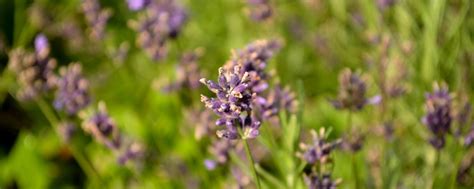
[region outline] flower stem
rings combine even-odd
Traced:
[[[354,189],[358,189],[359,187],[358,171],[357,169],[356,152],[352,152],[352,168],[354,183]],[[354,130],[352,122],[352,109],[350,109],[348,113],[348,119],[347,123],[349,127],[352,131]]]
[[[357,167],[356,155],[354,152],[352,155],[352,167],[354,183],[354,188],[357,189],[359,188],[358,170]]]
[[[255,183],[256,183],[258,189],[261,189],[260,181],[257,173],[255,168],[255,164],[248,144],[247,139],[243,139],[244,144],[247,157],[249,161],[251,170],[254,178]]]
[[[77,162],[83,171],[84,171],[88,178],[92,179],[97,178],[101,178],[98,176],[100,176],[97,172],[93,167],[91,163],[82,152],[77,149],[71,144],[68,146],[74,158]],[[53,129],[53,130],[57,131],[55,127],[57,126],[59,122],[54,112],[44,100],[44,99],[40,98],[36,101],[41,111],[44,115],[50,124]]]

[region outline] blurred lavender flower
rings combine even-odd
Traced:
[[[54,70],[57,64],[56,60],[48,58],[50,50],[47,40],[43,35],[39,34],[35,40],[36,53],[29,53],[22,49],[17,49],[13,50],[10,54],[9,69],[15,72],[17,76],[18,84],[20,85],[20,89],[17,95],[20,99],[25,100],[31,100],[44,93],[50,91],[54,87],[56,79],[54,72]]]
[[[184,88],[192,90],[198,88],[200,84],[199,79],[203,77],[199,69],[197,62],[200,57],[202,53],[202,49],[197,49],[196,51],[184,53],[181,58],[180,62],[177,66],[176,71],[176,81],[164,87],[164,90],[167,92],[179,90]]]
[[[88,133],[92,134],[94,138],[108,147],[115,150],[120,148],[122,143],[121,136],[117,127],[113,119],[108,115],[106,107],[104,103],[100,102],[98,107],[98,111],[94,114],[87,120],[83,124],[83,129]]]
[[[359,131],[355,130],[352,130],[350,134],[345,135],[342,139],[341,146],[342,149],[349,152],[355,153],[361,150],[363,146],[363,144],[365,140],[365,135]]]
[[[205,159],[204,162],[204,164],[207,170],[214,170],[217,166],[217,162],[213,160],[209,159]]]
[[[338,109],[348,109],[352,111],[358,111],[362,109],[365,105],[373,103],[378,103],[380,100],[380,96],[375,96],[374,98],[368,99],[366,96],[366,83],[362,77],[358,74],[353,72],[349,69],[344,69],[339,76],[339,93],[337,99],[332,101],[333,106]]]
[[[208,150],[212,156],[212,158],[205,161],[205,164],[209,171],[212,166],[207,166],[213,164],[218,165],[222,165],[226,164],[229,160],[230,156],[229,153],[232,148],[233,150],[233,146],[235,146],[235,142],[234,144],[233,141],[227,140],[213,140],[212,144],[209,148]]]
[[[384,10],[394,5],[396,5],[394,4],[398,1],[396,0],[377,0],[377,5],[380,10]]]
[[[270,119],[271,117],[278,116],[279,111],[287,111],[291,113],[295,113],[297,108],[298,103],[296,99],[296,94],[287,87],[282,89],[278,83],[269,93],[266,98],[260,97],[262,96],[257,96],[255,100],[257,105],[260,107],[261,114],[264,119]]]
[[[233,53],[231,60],[226,63],[225,67],[228,69],[239,65],[243,68],[240,71],[240,75],[242,76],[246,73],[248,73],[250,77],[250,89],[258,95],[268,88],[268,84],[266,80],[268,79],[268,75],[265,70],[269,60],[281,47],[281,43],[276,40],[258,40],[251,43],[244,48]]]
[[[73,135],[76,131],[76,125],[74,123],[70,122],[61,122],[58,126],[58,131],[61,138],[67,143],[69,143],[72,138]]]
[[[127,163],[128,161],[133,160],[137,160],[144,157],[145,153],[144,147],[140,144],[136,142],[133,142],[125,148],[124,152],[123,152],[118,156],[117,160],[120,165],[123,165]]]
[[[159,60],[167,55],[166,42],[169,39],[176,38],[180,32],[187,19],[187,15],[186,11],[173,0],[162,0],[158,1],[153,1],[148,5],[146,6],[145,15],[143,15],[136,21],[130,23],[131,27],[138,32],[137,42],[153,60]]]
[[[464,146],[468,147],[474,144],[474,125],[472,125],[468,133],[467,134],[464,138]]]
[[[235,166],[232,166],[231,168],[231,172],[233,176],[237,183],[237,187],[234,187],[240,189],[248,188],[251,182],[251,178],[244,173],[241,169]]]
[[[220,118],[216,121],[216,125],[225,125],[226,129],[217,131],[217,135],[226,139],[253,138],[259,135],[260,121],[256,120],[252,115],[252,110],[251,105],[254,98],[249,84],[251,81],[248,72],[246,72],[242,75],[240,74],[242,69],[240,66],[236,66],[231,70],[226,70],[220,67],[219,72],[218,83],[204,78],[199,81],[207,86],[212,92],[216,94],[217,98],[209,98],[201,94],[201,100],[207,108],[212,109]],[[243,135],[239,134],[239,129],[242,129]]]
[[[103,38],[105,34],[105,28],[108,20],[112,14],[111,10],[109,9],[101,9],[100,5],[98,0],[82,0],[82,10],[84,14],[90,30],[90,35],[92,39],[98,40]]]
[[[38,34],[35,39],[34,43],[36,55],[37,55],[38,59],[42,60],[46,59],[49,55],[50,51],[49,43],[48,40],[44,34]]]
[[[339,139],[335,141],[331,142],[327,141],[328,134],[325,129],[326,128],[322,128],[317,132],[311,129],[312,141],[310,144],[306,144],[302,143],[300,144],[300,148],[304,151],[301,153],[296,154],[299,156],[309,164],[312,165],[319,163],[323,164],[329,161],[331,152],[337,147],[338,147],[341,142],[341,140]]]
[[[305,182],[308,187],[308,189],[336,189],[339,184],[341,183],[341,179],[334,180],[331,178],[331,174],[323,174],[322,176],[314,173],[313,173],[309,175],[305,175],[304,178]]]
[[[272,15],[272,13],[273,11],[271,6],[269,0],[247,0],[248,9],[248,13],[251,19],[252,19],[255,21],[263,21],[269,19]]]
[[[451,102],[452,98],[449,92],[447,85],[443,84],[440,86],[435,82],[433,92],[426,94],[426,100],[425,105],[426,111],[426,115],[422,118],[422,122],[429,128],[433,135],[431,139],[430,138],[430,143],[438,150],[444,147],[445,141],[445,136],[450,133],[452,118],[453,120],[451,109]]]
[[[88,81],[83,77],[82,72],[82,66],[78,63],[72,63],[65,67],[60,68],[60,77],[57,81],[58,88],[54,102],[54,107],[58,110],[64,110],[67,114],[71,115],[75,115],[79,111],[89,105],[90,99],[89,92],[88,94],[89,85]]]
[[[214,130],[215,125],[214,122],[214,117],[212,111],[208,109],[203,109],[205,110],[199,109],[191,109],[193,110],[186,111],[185,114],[189,125],[195,125],[194,134],[195,134],[195,138],[196,140],[200,140],[205,136],[209,136]]]
[[[150,4],[152,0],[126,0],[127,2],[128,8],[133,11],[137,11],[142,9],[149,5]]]

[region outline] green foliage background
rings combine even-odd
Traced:
[[[113,15],[107,25],[106,36],[102,41],[90,41],[86,37],[79,48],[70,48],[66,43],[68,39],[53,35],[48,28],[39,27],[38,20],[45,19],[31,15],[33,7],[42,7],[54,23],[77,20],[85,32],[86,28],[79,0],[58,1],[50,0],[0,0],[0,45],[0,69],[2,73],[0,80],[0,123],[2,143],[0,150],[0,188],[134,188],[189,188],[193,185],[199,188],[226,188],[233,178],[220,169],[210,172],[205,169],[203,161],[208,155],[206,143],[195,140],[193,125],[185,121],[184,109],[191,106],[199,106],[199,94],[208,92],[203,88],[199,91],[188,92],[162,93],[154,87],[160,79],[173,79],[179,54],[200,47],[206,50],[198,64],[211,80],[217,78],[217,68],[223,65],[230,56],[230,50],[241,48],[253,40],[265,38],[279,38],[285,43],[282,49],[271,61],[269,69],[275,69],[281,82],[295,90],[303,101],[301,115],[284,129],[302,127],[302,136],[306,136],[306,130],[332,126],[331,138],[337,138],[349,131],[347,124],[347,112],[335,110],[327,100],[336,96],[338,87],[337,76],[343,68],[348,67],[368,75],[369,96],[377,95],[380,91],[375,82],[379,74],[376,65],[381,50],[373,40],[385,36],[390,36],[394,45],[389,51],[389,59],[400,59],[408,69],[408,76],[405,83],[409,91],[402,98],[390,101],[389,117],[395,124],[394,140],[389,142],[374,133],[381,122],[379,109],[371,105],[353,116],[354,123],[375,136],[367,139],[364,149],[356,158],[364,188],[425,188],[432,178],[436,181],[433,188],[447,188],[461,155],[474,154],[473,149],[455,148],[455,141],[450,138],[447,146],[441,153],[439,166],[433,171],[435,152],[427,141],[429,132],[421,122],[425,92],[430,91],[433,81],[445,81],[452,91],[462,91],[471,96],[474,88],[472,63],[474,63],[474,0],[396,0],[394,5],[381,10],[375,0],[271,0],[275,13],[270,20],[263,22],[251,21],[245,13],[245,2],[238,0],[180,0],[189,12],[189,19],[178,39],[168,42],[169,54],[163,61],[153,62],[135,44],[136,33],[127,26],[129,21],[138,15],[128,10],[125,1],[100,0],[102,7],[113,9]],[[144,143],[152,155],[138,172],[134,166],[120,167],[111,153],[101,145],[93,142],[90,137],[85,136],[76,141],[100,174],[100,178],[88,178],[74,160],[36,104],[19,102],[15,98],[16,85],[14,76],[5,69],[8,62],[7,51],[17,47],[32,49],[34,36],[40,32],[45,33],[51,42],[52,54],[61,66],[73,61],[80,61],[91,84],[94,104],[103,100],[123,133]],[[286,168],[296,169],[300,162],[294,155],[295,149],[269,149],[272,161],[265,168],[277,179],[287,184]],[[336,151],[333,177],[342,179],[341,188],[353,188],[350,155]],[[112,55],[123,42],[130,44],[129,56],[120,64]],[[381,173],[374,175],[370,159],[374,151],[382,153]],[[285,134],[281,142],[299,143],[297,136],[284,139],[290,131],[284,130]],[[459,184],[459,188],[472,188],[474,184],[472,169],[469,183]],[[276,187],[269,179],[264,180],[264,187]],[[299,178],[295,187],[303,187]],[[377,179],[382,179],[384,185],[377,185]]]

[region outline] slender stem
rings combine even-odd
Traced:
[[[93,167],[92,164],[81,151],[77,149],[72,145],[68,145],[69,148],[72,154],[81,168],[84,171],[88,178],[92,179],[96,178],[100,178],[100,176],[97,172]],[[59,122],[54,112],[53,111],[46,102],[42,98],[38,98],[37,101],[36,101],[42,113],[43,113],[53,129],[57,132],[56,128],[55,128],[58,124]]]
[[[436,149],[435,152],[435,161],[434,163],[431,171],[432,171],[431,179],[428,185],[427,189],[429,189],[433,188],[436,178],[437,174],[436,176],[436,170],[438,166],[440,159],[440,151]]]
[[[450,187],[452,189],[457,188],[456,182],[458,170],[459,167],[463,156],[462,151],[461,152],[457,152],[459,151],[459,144],[457,143],[453,144],[455,145],[454,150],[455,150],[454,155],[454,168],[453,172],[451,176],[451,180]]]
[[[356,162],[357,164],[356,157],[356,152],[352,152],[352,168],[354,183],[354,188],[357,189],[359,188],[359,184],[358,173]],[[351,130],[355,130],[354,129],[352,122],[352,110],[350,109],[348,113],[348,121],[347,123]]]
[[[250,150],[247,140],[248,139],[243,139],[244,144],[247,157],[249,161],[251,170],[255,181],[258,189],[261,189],[260,181],[257,173],[255,168],[255,164],[252,156]]]
[[[352,156],[352,168],[354,180],[354,188],[357,189],[359,188],[358,170],[357,168],[356,153],[353,153]]]

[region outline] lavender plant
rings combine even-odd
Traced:
[[[307,186],[310,189],[335,189],[341,181],[340,179],[334,180],[331,177],[331,167],[333,167],[333,161],[331,157],[331,152],[337,148],[341,142],[341,139],[331,142],[327,141],[328,134],[324,128],[321,128],[318,132],[311,130],[312,139],[311,143],[307,144],[301,143],[300,146],[302,152],[298,154],[310,167],[310,172],[306,174],[304,178]]]
[[[166,42],[170,39],[176,38],[180,32],[187,19],[187,14],[184,8],[179,5],[175,0],[156,0],[158,1],[141,2],[137,3],[141,9],[145,12],[135,21],[130,22],[130,25],[138,34],[136,41],[139,46],[154,60],[159,60],[166,56],[167,52]],[[131,10],[137,10],[140,8],[134,8],[132,5]],[[129,1],[135,3],[137,1]]]

